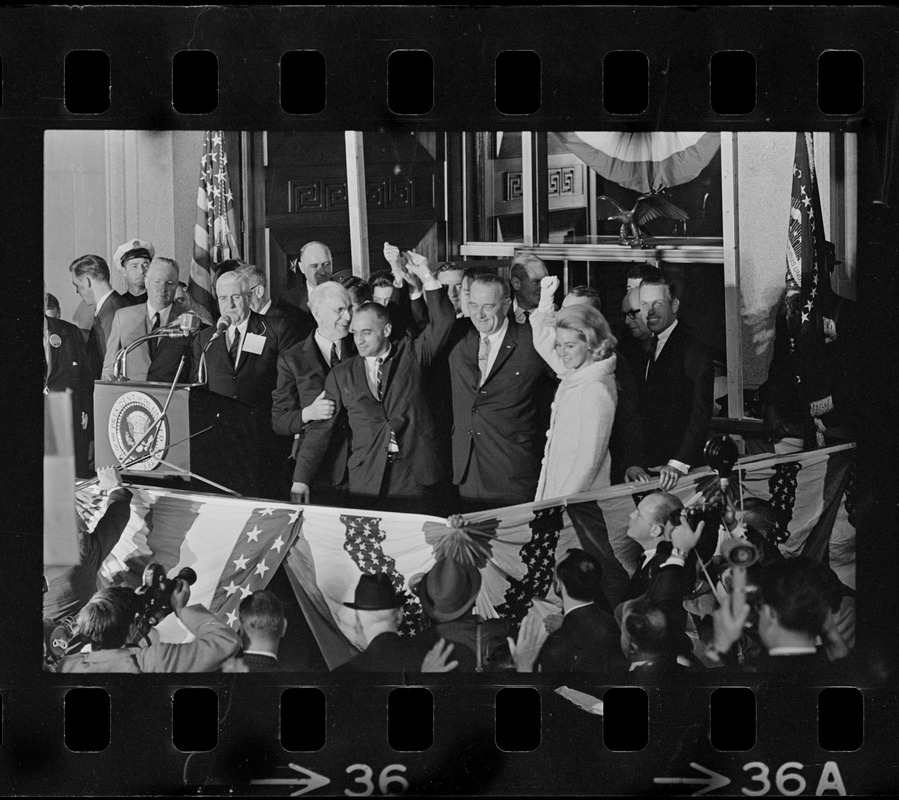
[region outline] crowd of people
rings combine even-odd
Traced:
[[[405,598],[383,575],[362,575],[351,604],[369,646],[340,671],[485,671],[602,673],[612,680],[658,680],[716,666],[818,673],[846,656],[852,628],[840,584],[825,566],[799,557],[784,560],[767,534],[764,514],[728,508],[713,552],[695,554],[704,523],[692,527],[672,491],[691,469],[700,466],[712,416],[714,371],[707,347],[678,316],[682,299],[675,284],[650,264],[636,264],[622,289],[623,324],[613,331],[603,314],[598,292],[577,286],[558,301],[559,281],[536,255],[522,252],[511,261],[508,279],[476,263],[432,265],[423,255],[384,244],[385,269],[364,280],[346,270],[335,272],[328,245],[311,241],[300,251],[298,281],[275,301],[267,300],[265,271],[238,259],[223,262],[214,269],[214,309],[201,308],[180,281],[176,261],[156,255],[152,244],[137,238],[120,246],[113,259],[128,288],[123,294],[112,289],[109,265],[97,255],[77,257],[68,270],[82,303],[72,325],[54,316],[48,295],[45,321],[46,391],[72,388],[78,477],[92,476],[92,381],[116,378],[118,353],[149,333],[177,325],[184,313],[200,317],[199,331],[189,336],[152,338],[132,350],[126,368],[131,380],[196,382],[253,410],[253,446],[259,453],[258,495],[272,499],[377,510],[461,514],[593,491],[617,482],[645,482],[658,475],[661,489],[641,497],[631,517],[628,535],[644,556],[632,574],[616,558],[595,502],[569,508],[581,548],[568,551],[555,566],[554,583],[561,614],[517,620],[483,620],[472,611],[481,583],[480,570],[444,557],[410,584],[431,624],[418,637],[398,635]],[[97,476],[110,497],[107,513],[92,532],[80,531],[82,566],[46,577],[45,622],[57,623],[68,614],[91,646],[56,663],[60,671],[269,671],[278,669],[278,646],[287,629],[282,604],[271,592],[257,592],[240,603],[240,634],[201,607],[188,605],[190,587],[181,580],[171,595],[171,609],[196,638],[188,644],[133,647],[134,592],[121,586],[90,592],[100,564],[121,531],[128,496],[115,471],[100,467]],[[728,566],[726,540],[749,541],[762,558],[750,569]]]

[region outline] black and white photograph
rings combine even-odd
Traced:
[[[283,20],[311,27],[233,58],[236,30],[276,31],[278,9],[209,8],[199,41],[179,41],[192,18],[185,9],[95,10],[95,40],[52,40],[63,85],[48,112],[18,112],[20,68],[4,54],[0,128],[27,120],[7,141],[24,143],[10,186],[24,179],[21,220],[4,212],[11,270],[29,241],[29,291],[15,291],[6,368],[24,380],[43,357],[43,405],[14,396],[29,415],[12,435],[12,487],[43,502],[10,511],[6,568],[43,554],[40,628],[34,588],[15,575],[17,619],[0,671],[0,757],[11,794],[62,793],[56,770],[72,764],[75,792],[86,794],[607,794],[840,795],[887,791],[897,783],[889,748],[895,704],[894,546],[898,368],[890,325],[897,297],[899,93],[883,25],[897,17],[885,9],[780,10],[700,8],[692,28],[679,8],[629,10],[654,27],[639,46],[626,9],[406,8],[333,8],[291,9]],[[173,27],[142,77],[99,43],[142,21],[156,36]],[[550,47],[581,24],[620,20],[588,60]],[[144,747],[159,755],[158,775],[136,775],[130,759]],[[460,56],[480,49],[467,76],[447,63],[458,42]],[[331,50],[326,35],[352,19],[360,28]],[[794,51],[774,54],[799,22],[807,24]],[[40,357],[31,306],[40,295],[43,331]],[[115,781],[95,784],[93,763],[108,769]],[[75,93],[76,75],[101,96]]]

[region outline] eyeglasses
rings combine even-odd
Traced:
[[[631,309],[625,312],[626,317],[631,320],[635,320],[640,313],[639,309]]]

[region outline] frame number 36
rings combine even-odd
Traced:
[[[806,790],[807,781],[799,772],[804,769],[804,765],[798,762],[786,762],[779,767],[774,776],[774,786],[779,794],[785,796],[798,796]],[[749,778],[755,786],[751,788],[741,788],[743,795],[754,797],[767,795],[772,787],[769,767],[764,762],[754,761],[744,765],[743,770],[750,773]],[[833,792],[840,796],[846,796],[846,791],[840,774],[836,762],[829,761],[824,764],[814,795],[819,797],[827,792]]]
[[[406,778],[401,774],[406,772],[406,766],[399,764],[386,765],[380,772],[377,779],[377,790],[383,795],[402,795],[409,789],[409,784]],[[373,780],[374,772],[368,764],[353,764],[346,769],[346,774],[359,773],[354,779],[354,783],[359,785],[359,790],[344,789],[344,794],[351,797],[364,797],[371,796],[374,792],[375,788]]]

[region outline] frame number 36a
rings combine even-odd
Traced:
[[[799,772],[804,769],[804,765],[798,762],[786,762],[779,767],[774,776],[774,786],[779,794],[785,796],[798,796],[806,790],[807,781]],[[769,768],[764,762],[754,761],[744,765],[743,770],[750,773],[749,778],[757,787],[740,789],[744,795],[755,797],[768,794],[772,787]],[[836,762],[829,761],[824,764],[814,795],[819,797],[829,791],[841,796],[846,796],[846,791]]]
[[[377,779],[377,790],[383,795],[402,795],[409,789],[409,784],[406,778],[400,773],[406,773],[406,766],[399,764],[386,765],[380,772]],[[353,764],[346,769],[346,774],[359,773],[354,779],[354,783],[359,785],[360,791],[345,789],[344,794],[351,797],[365,797],[370,796],[374,793],[373,770],[368,764]]]

